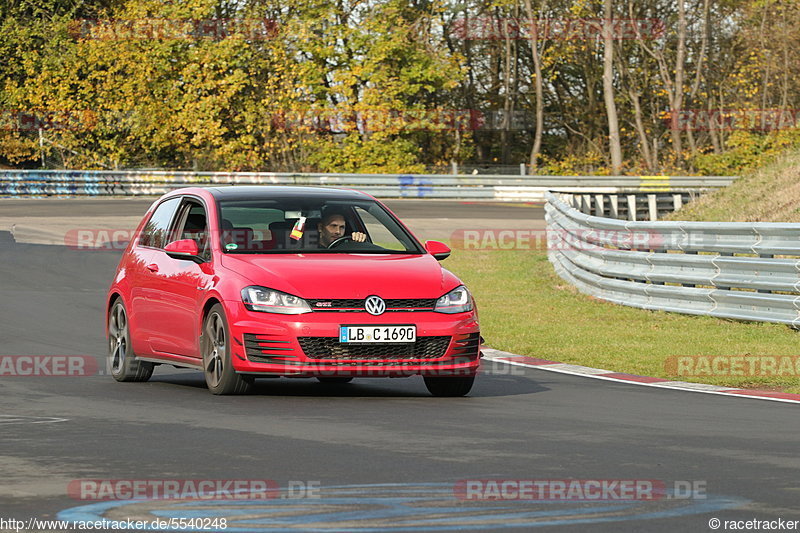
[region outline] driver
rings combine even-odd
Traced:
[[[335,240],[345,236],[345,230],[346,222],[343,214],[335,212],[327,212],[318,224],[319,238],[319,244],[321,248],[326,248]],[[365,242],[366,238],[366,234],[359,232],[353,232],[350,238],[356,242]]]

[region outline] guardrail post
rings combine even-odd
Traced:
[[[658,218],[658,214],[656,196],[655,194],[647,194],[648,205],[649,217],[650,221],[656,221]]]
[[[628,213],[628,219],[631,221],[636,221],[637,219],[636,209],[637,205],[636,199],[636,195],[631,194],[627,195]]]
[[[600,217],[604,216],[604,196],[601,194],[595,194],[595,215]]]
[[[678,211],[682,206],[682,194],[680,193],[675,193],[677,194],[673,194],[673,211]]]
[[[611,218],[617,219],[619,218],[618,207],[618,195],[614,194],[609,196],[610,204],[610,214]]]
[[[688,251],[683,252],[688,255],[699,255],[698,251],[692,250]],[[695,284],[685,283],[680,284],[685,287],[695,288],[697,285]]]
[[[582,211],[586,214],[591,214],[591,195],[589,194],[583,194],[582,197],[583,203],[583,207]]]
[[[728,285],[718,285],[712,279],[712,282],[716,288],[726,290],[730,290],[732,287]],[[719,252],[719,256],[722,257],[733,257],[735,253],[731,252],[727,252],[721,251],[723,252]]]
[[[767,259],[772,259],[774,258],[774,254],[760,254],[759,257]],[[758,294],[759,293],[763,293],[770,294],[773,292],[771,290],[761,289],[757,289]]]
[[[527,174],[526,169],[526,164],[524,163],[520,163],[520,175],[524,176],[525,175]]]

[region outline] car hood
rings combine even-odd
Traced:
[[[457,277],[439,265],[438,261],[431,255],[384,254],[276,254],[272,255],[226,254],[221,261],[222,267],[236,272],[254,284],[278,290],[308,299],[365,298],[370,295],[377,295],[383,298],[438,298],[462,283]]]

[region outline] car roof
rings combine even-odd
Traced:
[[[354,200],[373,200],[370,196],[359,191],[343,189],[308,187],[276,186],[272,185],[252,186],[209,187],[205,189],[213,195],[216,200],[229,200],[266,199],[278,197],[283,198],[304,198]]]

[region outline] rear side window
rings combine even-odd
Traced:
[[[169,235],[169,228],[176,209],[180,202],[180,198],[176,197],[168,200],[160,204],[153,213],[149,220],[144,227],[139,241],[139,245],[157,248],[162,248],[168,243]]]
[[[267,207],[256,209],[249,207],[230,206],[225,208],[224,213],[224,217],[222,221],[223,229],[248,228],[267,236],[270,236],[270,224],[277,222],[283,222],[285,219],[284,211],[280,209]]]

